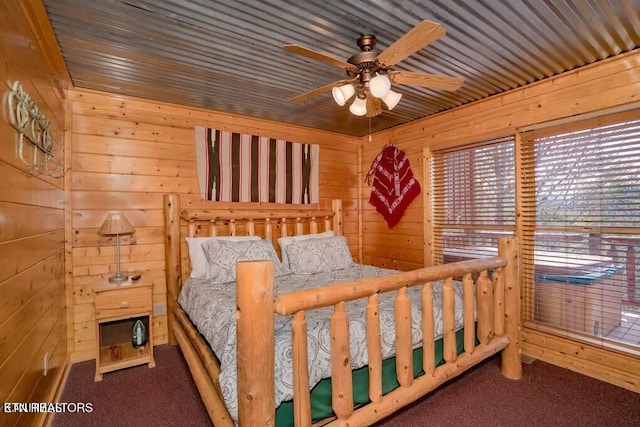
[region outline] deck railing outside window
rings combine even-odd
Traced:
[[[521,134],[522,150],[520,154],[523,216],[522,225],[524,265],[529,277],[528,287],[529,297],[533,304],[533,319],[572,332],[622,341],[635,345],[640,344],[640,330],[637,337],[629,336],[627,340],[619,331],[624,327],[628,317],[640,312],[636,282],[638,268],[636,251],[640,238],[640,123],[638,110],[535,130]],[[536,252],[549,251],[549,271],[535,267]],[[564,234],[568,238],[551,241],[543,236],[549,233]]]
[[[640,235],[640,111],[633,110],[600,117],[518,133],[518,139],[509,137],[435,152],[431,154],[434,262],[447,262],[493,255],[496,239],[506,235],[516,235],[520,238],[523,281],[523,320],[550,326],[559,333],[565,333],[577,338],[582,336],[640,346],[640,292],[638,288]],[[629,330],[635,321],[638,331]]]

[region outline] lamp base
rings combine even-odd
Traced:
[[[124,275],[120,273],[117,273],[116,275],[109,277],[108,281],[111,282],[117,282],[115,283],[123,282],[128,280],[128,276]]]

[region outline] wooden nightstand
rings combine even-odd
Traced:
[[[112,283],[105,279],[99,281],[93,286],[95,301],[96,340],[96,368],[95,381],[101,381],[104,373],[124,368],[147,363],[150,368],[154,367],[152,319],[153,315],[152,302],[152,283],[150,278],[143,275],[137,282],[127,281],[120,284]],[[134,348],[132,343],[133,327],[137,320],[141,320],[145,326],[147,335],[147,344],[140,348]]]

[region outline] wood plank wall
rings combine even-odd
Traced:
[[[425,190],[422,177],[423,172],[422,163],[422,150],[420,145],[407,143],[403,138],[392,138],[386,131],[372,135],[372,141],[368,141],[368,137],[362,139],[367,142],[361,142],[362,161],[360,182],[362,187],[361,205],[362,229],[362,243],[363,263],[380,267],[407,271],[424,267],[423,250],[424,243],[423,232],[423,211]],[[400,222],[390,229],[382,216],[369,202],[372,187],[363,182],[370,168],[372,163],[386,143],[395,143],[406,153],[413,174],[421,186],[421,194],[413,200],[406,210]]]
[[[413,171],[422,185],[424,196],[429,183],[423,180],[422,154],[424,148],[435,149],[457,146],[507,135],[513,135],[518,128],[628,104],[640,102],[640,51],[631,52],[499,95],[372,135],[372,143],[366,137],[360,140],[362,155],[362,178],[366,173],[371,163],[384,144],[394,141],[409,157]],[[382,218],[368,202],[371,188],[364,186],[362,193],[362,201],[364,263],[406,269],[421,265],[423,261],[425,222],[423,218],[423,200],[415,200],[400,223],[390,230]],[[604,375],[597,361],[607,361],[610,369],[619,371],[615,378],[633,377],[637,388],[640,383],[640,358],[628,356],[620,358],[609,351],[602,351],[593,346],[586,346],[582,343],[567,343],[565,339],[562,346],[557,345],[558,340],[542,333],[525,329],[523,350],[533,356],[609,381],[614,375]],[[626,384],[618,381],[618,385],[627,386],[631,381]]]
[[[17,155],[17,133],[10,123],[8,106],[5,95],[13,82],[20,81],[25,89],[50,121],[54,140],[55,161],[64,162],[64,147],[65,105],[63,88],[70,83],[51,31],[47,32],[48,21],[40,20],[46,14],[40,1],[26,1],[0,0],[0,27],[2,31],[0,42],[0,78],[4,102],[0,122],[0,402],[52,402],[61,381],[67,363],[65,297],[64,242],[65,237],[64,178],[53,178],[39,174],[22,162]],[[44,422],[43,414],[25,414],[0,412],[0,425],[32,425]],[[44,356],[48,353],[49,367],[47,375],[43,375]]]
[[[166,299],[166,286],[164,273],[163,194],[173,192],[181,194],[181,205],[197,206],[200,201],[196,174],[194,129],[196,125],[320,145],[320,180],[321,206],[330,208],[331,198],[343,199],[345,215],[345,230],[353,255],[357,254],[358,243],[357,224],[357,144],[354,138],[333,133],[238,116],[89,91],[75,90],[69,92],[72,118],[70,137],[72,148],[72,170],[71,177],[73,318],[71,333],[71,357],[73,361],[93,358],[95,341],[93,296],[90,288],[96,280],[113,274],[115,267],[114,239],[98,236],[97,230],[107,213],[113,210],[123,211],[135,228],[135,234],[121,237],[121,271],[137,271],[152,277],[154,306],[164,306]],[[155,344],[167,343],[166,314],[154,317]]]

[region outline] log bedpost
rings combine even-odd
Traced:
[[[412,329],[411,306],[411,301],[408,296],[406,287],[398,288],[394,303],[396,343],[396,376],[400,385],[404,387],[410,387],[413,381],[413,365],[412,342]]]
[[[369,375],[369,397],[372,402],[378,402],[382,397],[382,356],[380,332],[378,293],[368,296],[368,303],[366,309],[367,344]]]
[[[333,230],[335,235],[339,236],[343,235],[343,217],[342,204],[342,200],[338,199],[334,199],[332,202],[332,209],[334,214],[333,219]]]
[[[173,332],[175,323],[174,310],[180,290],[181,277],[180,242],[180,203],[178,194],[166,194],[164,197],[164,224],[166,232],[165,235],[165,262],[167,294],[167,313],[168,343],[175,346],[177,343]]]
[[[436,368],[435,361],[435,335],[433,313],[433,294],[432,287],[430,282],[425,282],[422,288],[421,308],[422,314],[423,349],[423,369],[426,374],[433,374]]]
[[[307,329],[305,313],[303,310],[297,312],[293,315],[292,332],[293,369],[295,373],[293,377],[294,399],[294,425],[302,427],[311,426],[311,414],[310,391],[308,366]]]
[[[446,362],[451,363],[455,362],[457,357],[457,351],[455,335],[455,292],[452,277],[446,277],[442,286],[442,295],[443,339],[443,358]]]
[[[265,225],[265,240],[272,240],[272,224],[270,218],[267,218],[266,217],[264,227]]]
[[[237,355],[238,421],[240,426],[275,426],[275,397],[274,372],[275,348],[273,315],[274,311],[273,291],[274,273],[273,261],[239,261],[237,265],[236,281],[237,285],[237,310],[236,314],[237,330]]]
[[[472,275],[469,273],[463,276],[463,300],[464,338],[464,351],[469,354],[473,353],[475,346],[475,329],[474,325],[475,321],[474,314],[474,293],[473,289],[474,285]]]
[[[330,343],[331,355],[331,370],[332,378],[331,382],[332,390],[332,407],[339,420],[347,420],[352,413],[354,408],[353,401],[353,388],[351,368],[349,321],[345,309],[345,301],[340,301],[334,307],[334,311],[330,319],[331,345]]]
[[[493,284],[491,280],[488,276],[487,271],[483,270],[476,281],[476,297],[478,302],[477,307],[477,337],[481,344],[486,344],[493,338],[493,299],[492,288]]]
[[[509,345],[501,352],[501,370],[504,376],[511,379],[520,379],[522,375],[522,363],[520,334],[521,330],[520,307],[520,276],[518,268],[519,257],[518,250],[518,242],[517,238],[498,238],[498,250],[500,256],[507,258],[507,264],[504,268],[505,298],[505,305],[504,309],[505,315],[505,334],[509,339]]]

